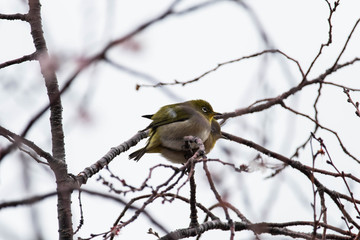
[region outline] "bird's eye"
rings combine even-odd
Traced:
[[[202,107],[202,111],[205,113],[209,112],[207,111],[209,110],[205,107]]]

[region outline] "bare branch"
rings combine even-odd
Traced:
[[[345,51],[350,40],[352,36],[360,21],[360,17],[355,23],[349,35],[348,36],[348,37],[341,51],[333,65],[334,69],[337,66],[339,61],[341,57]]]
[[[328,156],[329,159],[327,161],[328,165],[329,163],[341,177],[342,178],[349,193],[355,209],[358,215],[359,218],[360,216],[360,212],[357,206],[357,204],[352,192],[346,179],[344,175],[345,175],[344,172],[340,172],[337,167],[336,167],[324,142],[321,138],[316,138],[313,134],[313,138],[317,140],[320,143],[321,151]]]
[[[311,233],[306,233],[293,231],[286,228],[283,226],[287,223],[283,224],[261,223],[251,224],[240,222],[235,222],[235,231],[252,230],[258,233],[268,233],[272,235],[277,235],[288,236],[293,238],[312,239]],[[168,234],[160,238],[159,240],[175,240],[179,239],[188,238],[196,235],[203,232],[216,229],[221,230],[228,230],[231,228],[231,224],[223,222],[220,220],[216,220],[203,223],[198,227],[192,228],[179,229]],[[347,240],[353,239],[354,235],[350,235],[347,232],[345,236],[330,234],[326,235],[326,239],[330,239]],[[294,225],[313,225],[313,223],[309,222],[298,222]],[[317,234],[316,238],[321,238],[321,234]]]
[[[123,212],[129,209],[142,212],[148,219],[158,227],[165,232],[169,232],[168,231],[165,227],[149,214],[146,210],[138,208],[139,207],[133,206],[133,204],[136,200],[135,201],[131,200],[130,202],[126,202],[126,201],[118,197],[112,195],[99,192],[91,190],[85,189],[81,189],[82,192],[92,195],[97,196],[104,197],[102,198],[107,199],[115,201],[125,206],[125,207]],[[107,234],[111,235],[111,231],[110,230]],[[142,198],[146,198],[148,196],[142,196]],[[114,224],[114,227],[116,227],[116,224]]]
[[[228,208],[224,201],[223,201],[221,196],[216,189],[215,185],[213,181],[210,173],[208,169],[206,161],[204,161],[203,164],[203,168],[206,174],[207,179],[209,183],[211,189],[220,205],[223,209],[227,220],[230,225],[230,233],[231,231],[230,239],[233,240],[234,238],[234,231],[233,220],[232,220],[228,211]]]
[[[242,61],[242,60],[254,58],[265,54],[272,53],[277,53],[281,55],[290,60],[296,64],[302,76],[304,76],[303,70],[302,69],[298,61],[291,57],[286,54],[280,50],[276,49],[269,49],[271,50],[266,50],[250,55],[235,59],[221,63],[220,63],[215,67],[205,72],[199,76],[193,79],[186,81],[181,82],[183,81],[174,80],[176,81],[170,83],[166,83],[160,82],[154,85],[138,85],[139,89],[141,87],[157,87],[169,85],[180,85],[184,86],[191,83],[195,82],[201,79],[211,73],[216,71],[220,68],[229,64],[230,64]]]
[[[65,159],[65,144],[62,117],[62,111],[63,109],[61,101],[58,83],[55,69],[49,66],[50,59],[42,27],[41,8],[40,0],[29,0],[28,2],[29,10],[27,18],[31,30],[31,34],[36,51],[39,56],[40,69],[44,79],[50,106],[50,122],[52,146],[52,155],[58,161],[49,162],[51,168],[56,178],[58,194],[57,202],[58,206],[57,211],[58,215],[59,239],[71,239],[73,236],[71,206],[71,191],[66,191],[70,186],[74,185],[74,181],[69,176]]]
[[[190,177],[190,217],[191,221],[190,222],[190,227],[195,227],[199,226],[197,213],[196,204],[196,185],[194,176],[195,172],[196,171],[193,171]]]
[[[272,107],[279,104],[290,96],[293,95],[303,89],[304,87],[309,86],[315,84],[323,83],[327,76],[344,67],[348,66],[349,63],[344,64],[340,64],[330,68],[325,71],[324,73],[313,79],[308,81],[301,81],[297,86],[293,87],[274,98],[268,98],[264,100],[259,100],[255,103],[266,102],[262,104],[252,104],[249,106],[245,108],[238,109],[233,112],[224,113],[220,118],[224,119],[224,121],[230,118],[252,113],[259,112]]]
[[[16,20],[27,21],[27,14],[22,14],[18,13],[14,14],[1,14],[0,12],[0,19],[9,20]]]
[[[358,101],[356,102],[353,101],[351,97],[349,91],[350,93],[350,90],[346,88],[343,89],[345,90],[343,90],[345,94],[346,94],[348,99],[346,100],[354,106],[356,110],[355,113],[359,118],[360,116],[359,103]]]
[[[148,74],[128,67],[120,64],[113,61],[107,57],[104,57],[104,61],[108,63],[112,66],[124,72],[129,74],[147,81],[153,84],[156,84],[160,82],[159,80],[152,76]],[[163,92],[167,94],[170,97],[175,99],[180,100],[180,97],[170,89],[166,88],[162,88]],[[140,86],[140,85],[137,84],[136,86],[136,90],[139,90]]]
[[[327,188],[316,178],[312,174],[310,170],[304,165],[298,161],[293,160],[286,157],[278,153],[269,150],[260,145],[248,140],[242,138],[237,136],[235,136],[225,132],[221,133],[230,140],[238,143],[243,144],[251,148],[253,148],[262,153],[270,157],[277,159],[299,171],[306,176],[309,180],[314,182],[314,183],[317,188],[323,190],[331,198],[343,215],[345,219],[355,226],[358,229],[360,229],[360,225],[355,221],[345,209],[343,204],[339,200],[340,197],[352,203],[354,202],[359,203],[360,201],[348,196]]]
[[[358,178],[354,176],[350,173],[343,173],[339,174],[334,172],[327,171],[322,169],[314,168],[308,167],[310,166],[304,166],[307,168],[311,171],[319,173],[326,175],[332,176],[336,178],[340,177],[344,177],[343,176],[352,180],[358,183],[360,183],[360,178]]]
[[[331,129],[324,126],[317,121],[319,120],[314,119],[307,115],[297,111],[287,106],[286,106],[284,102],[283,101],[280,105],[284,108],[295,114],[306,118],[315,123],[316,125],[317,126],[333,134],[337,139],[341,147],[345,154],[346,154],[354,160],[360,163],[360,160],[358,159],[347,150],[341,139],[338,134],[338,133]],[[305,146],[309,140],[310,138],[309,139],[301,146]],[[298,153],[296,151],[293,156],[294,156]]]
[[[85,168],[83,171],[78,174],[77,179],[79,185],[85,184],[87,180],[95,174],[97,173],[107,165],[118,155],[123,152],[127,151],[130,147],[135,145],[142,139],[147,137],[149,133],[148,131],[143,131],[145,132],[140,131],[131,138],[123,143],[121,144],[116,147],[111,148],[102,158],[95,163],[89,167]]]
[[[182,1],[178,0],[175,0],[164,12],[160,14],[156,17],[142,24],[129,32],[123,36],[110,42],[98,53],[84,61],[82,65],[78,67],[72,75],[66,82],[61,92],[65,91],[70,86],[73,81],[82,71],[93,63],[97,61],[106,59],[106,55],[109,50],[114,47],[127,41],[151,26],[165,19],[170,16],[177,15],[181,15],[189,13],[211,5],[221,1],[211,1],[198,4],[200,5],[193,6],[187,9],[177,12],[173,9]]]
[[[38,155],[42,157],[48,161],[48,163],[53,163],[57,161],[51,156],[51,154],[43,150],[35,144],[32,142],[0,126],[0,135],[4,136],[6,138],[17,146],[21,149],[21,146],[22,144],[28,147],[38,154]],[[2,155],[2,151],[0,151],[0,156]]]
[[[45,199],[56,195],[58,193],[56,192],[51,192],[51,193],[40,195],[32,197],[27,198],[20,200],[15,201],[11,201],[0,203],[0,209],[11,207],[16,207],[22,205],[31,205],[40,201],[45,200]]]
[[[322,53],[322,51],[324,47],[328,47],[332,42],[332,19],[333,15],[336,10],[338,5],[339,5],[340,0],[338,0],[334,3],[334,7],[332,7],[328,0],[326,0],[327,6],[328,4],[329,12],[328,23],[329,27],[328,32],[328,38],[326,43],[321,44],[320,48],[316,56],[311,63],[304,77],[303,81],[305,81],[307,77],[315,63]],[[335,62],[334,67],[336,64]]]
[[[0,64],[0,69],[3,68],[16,64],[18,64],[28,61],[32,61],[36,59],[36,55],[38,54],[35,53],[31,53],[33,54],[25,55],[22,57],[15,59],[11,60],[1,63]]]

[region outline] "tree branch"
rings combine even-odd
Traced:
[[[276,235],[288,236],[293,238],[312,239],[312,233],[306,233],[294,231],[288,229],[283,226],[288,224],[258,223],[252,224],[240,222],[235,222],[235,231],[251,230],[259,234],[263,233],[267,233],[271,235],[278,236]],[[187,238],[198,235],[199,233],[203,233],[207,231],[216,229],[225,231],[231,229],[231,224],[224,222],[220,220],[213,220],[200,224],[200,226],[195,228],[189,228],[179,229],[172,232],[160,238],[159,240],[176,240],[180,239]],[[325,239],[349,240],[354,238],[355,235],[348,233],[342,235],[328,234]],[[313,223],[309,222],[297,222],[296,225],[313,225]],[[320,238],[322,237],[319,233],[315,237]]]
[[[131,147],[136,145],[139,141],[148,136],[149,132],[147,131],[144,132],[140,131],[131,138],[123,143],[119,145],[116,147],[111,148],[104,156],[95,163],[89,167],[85,168],[82,172],[80,172],[76,178],[79,185],[85,184],[90,177],[97,173],[111,162],[115,157],[121,153],[126,151]]]
[[[27,146],[37,153],[40,156],[47,160],[49,164],[54,164],[57,160],[52,157],[50,153],[46,152],[39,147],[37,145],[30,141],[0,126],[0,135],[4,136],[6,138],[14,144],[19,147],[21,147],[21,144],[23,144]],[[2,154],[2,152],[0,148],[0,157]]]
[[[220,68],[229,64],[230,64],[253,58],[258,57],[265,54],[273,53],[277,53],[281,55],[295,63],[297,65],[298,69],[302,76],[304,76],[304,73],[298,61],[291,57],[286,54],[280,50],[276,49],[272,49],[268,50],[264,50],[264,51],[253,54],[239,58],[231,60],[217,64],[217,66],[190,80],[185,81],[181,81],[175,80],[174,82],[166,83],[160,82],[154,85],[138,85],[138,88],[143,87],[157,87],[171,85],[180,85],[184,86],[195,82],[198,81],[209,74],[214,72],[218,70]]]
[[[54,163],[56,164],[49,164],[54,173],[56,178],[58,197],[58,206],[57,206],[59,230],[59,239],[71,239],[73,236],[72,222],[71,205],[71,192],[70,190],[75,182],[69,177],[65,160],[65,148],[64,135],[62,121],[62,107],[58,83],[54,68],[50,66],[50,59],[43,32],[41,16],[41,5],[39,0],[28,0],[29,10],[27,17],[31,30],[31,34],[38,58],[41,72],[44,78],[49,100],[50,112],[50,122],[52,142],[52,152],[54,158],[62,162],[62,164]]]
[[[13,14],[1,14],[0,12],[0,19],[9,20],[16,20],[27,21],[27,16],[28,15],[19,13]]]
[[[358,229],[360,229],[360,225],[355,221],[345,209],[344,205],[339,201],[340,197],[352,203],[354,202],[359,202],[359,201],[333,190],[331,190],[324,186],[317,178],[313,177],[311,170],[304,165],[298,161],[293,160],[286,157],[278,153],[269,150],[264,147],[253,142],[242,138],[237,136],[235,136],[225,132],[221,133],[230,140],[245,145],[258,151],[268,156],[279,160],[304,174],[309,180],[314,182],[315,186],[321,191],[323,190],[333,201],[337,206],[341,213],[343,214],[344,218],[352,224]]]
[[[15,201],[11,201],[0,203],[0,209],[11,207],[16,207],[22,205],[30,205],[36,203],[45,199],[49,197],[51,197],[57,194],[57,192],[52,192],[45,194],[31,197],[20,200]]]
[[[0,64],[0,69],[3,68],[16,64],[19,64],[27,61],[31,61],[36,60],[36,54],[37,56],[36,52],[28,55],[25,55],[22,57],[15,59],[11,60],[1,63]]]

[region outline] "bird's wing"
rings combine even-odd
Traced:
[[[186,106],[176,105],[176,106],[169,105],[171,106],[162,107],[158,112],[153,115],[145,115],[144,117],[148,118],[151,116],[152,121],[152,122],[145,130],[152,128],[153,130],[160,126],[175,122],[184,121],[190,118],[191,114],[195,111]]]

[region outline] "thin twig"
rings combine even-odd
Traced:
[[[195,173],[194,171],[191,175],[190,180],[190,221],[191,219],[189,227],[191,227],[191,228],[199,226],[198,219],[197,221],[198,215],[197,217],[196,199],[196,185],[194,177],[194,173]]]
[[[0,126],[0,135],[3,136],[13,143],[21,149],[22,149],[21,146],[22,144],[28,147],[38,154],[40,156],[44,158],[49,162],[47,163],[53,163],[57,161],[57,160],[54,159],[51,154],[45,151],[39,147],[34,143]],[[2,153],[0,150],[0,155],[2,155]]]
[[[95,163],[89,167],[86,167],[83,171],[78,174],[77,179],[79,185],[85,184],[87,180],[106,166],[118,155],[123,152],[128,150],[130,147],[135,145],[142,139],[147,137],[149,133],[149,131],[140,131],[131,138],[116,147],[111,148],[104,156]]]
[[[326,127],[319,123],[319,121],[310,117],[310,116],[303,113],[297,111],[289,107],[283,102],[280,105],[285,109],[297,115],[304,117],[308,119],[314,123],[319,127],[331,133],[335,136],[341,147],[344,153],[346,154],[354,160],[359,163],[360,163],[360,160],[355,157],[354,155],[349,152],[343,143],[337,132],[327,127]],[[312,137],[310,136],[301,147],[304,147],[310,139]],[[297,153],[297,152],[300,147],[299,147],[295,153],[293,155],[294,157]]]
[[[27,21],[27,14],[15,13],[17,14],[1,14],[0,12],[0,19],[9,20],[16,20]]]
[[[326,43],[321,44],[320,48],[317,54],[311,63],[304,77],[303,81],[305,81],[311,70],[314,65],[322,53],[322,51],[324,47],[328,47],[332,42],[332,19],[334,12],[335,12],[340,0],[338,0],[334,3],[334,7],[332,7],[330,3],[326,0],[327,6],[328,4],[329,12],[328,23],[329,27],[328,32],[328,38]],[[335,63],[334,66],[336,65]]]
[[[346,88],[344,88],[343,91],[347,96],[348,99],[346,100],[353,105],[356,110],[355,113],[359,118],[360,116],[359,103],[358,101],[354,102],[350,95],[350,90]]]
[[[306,176],[309,180],[313,180],[316,187],[320,190],[322,189],[333,201],[341,212],[346,220],[352,224],[358,229],[360,229],[360,225],[355,221],[345,209],[343,204],[338,199],[341,198],[353,203],[353,202],[358,203],[359,201],[354,199],[353,197],[349,197],[336,191],[329,189],[322,184],[317,178],[313,178],[310,170],[304,165],[298,161],[293,160],[286,157],[278,153],[269,150],[264,147],[253,142],[237,136],[235,136],[225,132],[221,133],[230,140],[247,146],[253,148],[262,153],[270,157],[277,159],[290,166],[296,169]]]
[[[35,51],[34,53],[27,55],[25,55],[19,58],[11,60],[5,61],[7,62],[0,63],[0,69],[3,68],[16,64],[20,64],[25,62],[27,61],[31,61],[36,60],[37,56],[37,54]]]
[[[173,80],[175,81],[173,82],[167,82],[169,83],[160,82],[154,85],[148,85],[142,84],[144,85],[138,85],[139,89],[141,87],[158,87],[170,85],[180,85],[185,86],[185,85],[193,83],[201,79],[209,74],[214,72],[218,70],[220,68],[227,65],[242,61],[242,60],[249,59],[261,56],[262,55],[272,53],[277,53],[281,55],[290,60],[296,64],[302,76],[304,76],[303,70],[302,69],[298,61],[291,57],[286,54],[280,50],[276,49],[271,49],[269,50],[264,50],[264,51],[253,54],[239,58],[220,63],[215,67],[190,80],[184,81]]]

